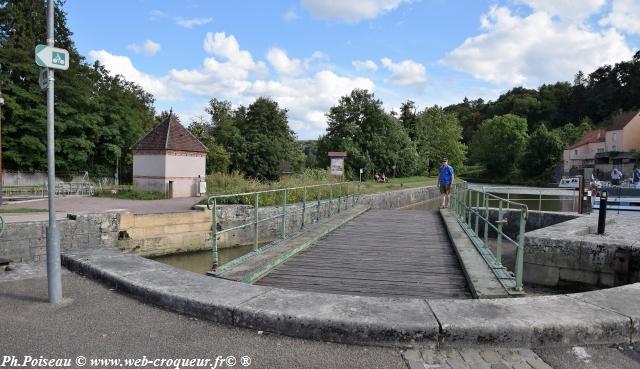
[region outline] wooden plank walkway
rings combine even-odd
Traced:
[[[254,284],[309,291],[370,296],[426,298],[471,298],[466,281],[439,214],[422,210],[370,210],[321,239],[312,247],[287,261]]]

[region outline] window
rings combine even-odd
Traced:
[[[613,144],[612,147],[612,151],[617,151],[617,145]]]
[[[574,156],[578,156],[578,150],[576,150],[578,149],[574,150]]]
[[[601,153],[605,151],[605,149],[603,148],[598,148],[597,151],[599,153]]]

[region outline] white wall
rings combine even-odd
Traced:
[[[156,155],[134,154],[133,157],[133,177],[140,176],[163,177],[165,176],[166,159],[164,155]]]
[[[166,177],[185,177],[196,178],[200,175],[203,179],[205,177],[206,163],[206,156],[194,156],[172,155],[166,155],[166,166],[165,172]]]

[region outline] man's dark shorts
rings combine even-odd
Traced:
[[[440,184],[440,193],[443,194],[450,194],[451,188],[451,184]]]
[[[612,185],[620,185],[620,179],[612,179]]]

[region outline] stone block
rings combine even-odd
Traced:
[[[262,329],[286,335],[348,343],[361,343],[390,344],[418,342],[436,345],[439,327],[427,304],[422,300],[381,298],[313,293],[289,290],[275,289],[239,305],[235,310],[234,321],[236,325],[257,329]]]
[[[560,267],[559,280],[564,281],[582,283],[594,286],[599,285],[600,273],[586,270],[581,270],[561,268]]]
[[[120,229],[127,229],[135,226],[135,215],[131,212],[123,212],[119,214],[119,225]]]
[[[530,298],[510,299],[466,300],[428,300],[429,304],[441,325],[441,345],[446,346],[458,346],[483,345],[513,347],[534,347],[555,345],[612,343],[625,342],[631,334],[631,323],[629,319],[619,314],[567,296],[547,296]]]
[[[560,268],[553,266],[548,266],[536,264],[527,263],[525,262],[523,266],[523,278],[524,282],[534,284],[553,287],[557,286],[559,279],[559,274]]]

